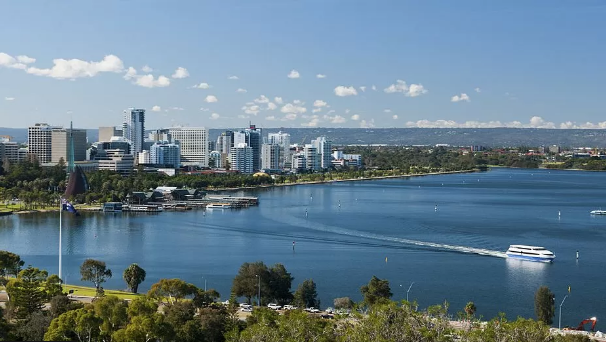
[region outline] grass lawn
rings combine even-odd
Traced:
[[[63,288],[64,292],[68,292],[70,290],[74,290],[73,295],[78,296],[83,296],[94,297],[96,292],[94,287],[89,287],[65,284],[64,283]],[[128,299],[130,300],[142,296],[142,294],[134,294],[129,292],[113,290],[104,289],[105,291],[105,295],[114,295],[122,299]]]

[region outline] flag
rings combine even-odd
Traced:
[[[568,291],[570,294],[571,290],[571,286],[568,286]]]
[[[65,199],[62,198],[61,200],[62,206],[62,210],[64,211],[68,211],[77,215],[76,216],[80,215],[79,214],[75,208],[70,202]]]

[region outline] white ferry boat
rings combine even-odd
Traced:
[[[210,203],[205,207],[208,209],[230,209],[231,207],[232,206],[228,203]]]
[[[510,258],[520,259],[524,260],[542,262],[551,262],[555,259],[555,255],[552,251],[547,250],[543,247],[536,246],[518,245],[510,245],[509,249],[507,250],[506,255]]]
[[[590,214],[595,215],[606,215],[606,210],[601,210],[602,209],[598,210],[592,210],[590,213]]]

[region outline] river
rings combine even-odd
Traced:
[[[606,173],[510,169],[497,168],[487,172],[268,188],[238,193],[260,197],[260,206],[241,210],[173,212],[155,214],[119,214],[83,213],[80,217],[63,214],[63,273],[68,283],[79,283],[79,266],[86,257],[104,260],[115,274],[105,288],[123,289],[122,271],[132,262],[139,263],[147,272],[147,278],[140,288],[144,292],[159,278],[180,278],[198,285],[217,289],[224,299],[229,297],[230,284],[242,263],[260,260],[269,265],[282,262],[295,278],[293,289],[304,279],[313,278],[323,307],[331,306],[334,297],[349,296],[355,300],[361,300],[360,289],[374,275],[389,280],[395,299],[405,299],[411,283],[409,298],[418,302],[420,308],[449,301],[451,315],[461,311],[468,301],[475,302],[480,316],[489,319],[504,311],[510,317],[534,317],[534,294],[540,285],[548,285],[556,295],[557,307],[571,286],[571,292],[563,307],[562,325],[576,325],[583,319],[594,316],[606,318],[605,271],[606,217],[592,217],[588,212],[606,204]],[[58,213],[0,216],[0,248],[20,254],[27,264],[57,273]],[[510,244],[528,244],[544,246],[557,254],[553,265],[505,259],[504,253]]]

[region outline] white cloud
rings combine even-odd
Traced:
[[[238,93],[247,93],[247,90],[242,88],[239,88],[235,91]]]
[[[277,105],[271,102],[269,104],[268,102],[267,109],[268,110],[273,110],[277,109]]]
[[[304,104],[301,100],[295,99],[293,102],[293,104],[301,105]]]
[[[246,105],[241,108],[245,113],[250,115],[254,115],[256,116],[261,110],[259,106],[254,104],[250,105]]]
[[[360,86],[359,89],[363,92],[367,91],[366,90],[366,86]]]
[[[369,120],[371,121],[361,120],[360,125],[361,128],[370,128],[375,127],[374,123],[374,119]]]
[[[261,95],[261,96],[253,101],[256,103],[262,104],[269,103],[270,101],[265,95]]]
[[[16,99],[13,97],[5,97],[5,101],[13,101]]]
[[[211,110],[208,108],[201,107],[200,110],[204,112],[207,112]]]
[[[27,65],[36,61],[36,59],[23,55],[17,56],[16,58],[12,56],[5,53],[0,53],[0,67],[4,67],[9,68],[25,70],[27,67]]]
[[[317,113],[323,110],[321,109],[323,108],[316,108],[312,110],[312,113]]]
[[[19,63],[26,64],[30,64],[35,62],[37,60],[34,58],[32,58],[25,55],[20,55],[16,57],[16,58]]]
[[[391,109],[385,109],[384,112],[387,113],[391,113]]]
[[[203,83],[198,84],[193,86],[193,88],[202,89],[208,89],[212,87],[207,83],[201,82]]]
[[[377,91],[377,87],[374,85],[372,85],[371,88],[373,91]]]
[[[179,111],[183,111],[185,109],[181,107],[172,107],[171,110]]]
[[[283,104],[283,100],[282,97],[275,97],[274,100],[275,103],[280,105]]]
[[[290,114],[285,115],[282,120],[283,121],[291,121],[296,120],[297,116],[298,115],[294,113],[290,113]]]
[[[352,120],[356,121],[360,119],[360,115],[356,114],[351,116],[351,120]]]
[[[287,77],[292,79],[296,79],[300,78],[300,75],[298,71],[294,69],[292,70],[291,70],[289,74],[288,73]]]
[[[181,79],[189,77],[189,73],[187,69],[182,67],[178,67],[175,71],[172,76],[172,78],[179,79]]]
[[[26,72],[33,75],[50,77],[57,79],[73,79],[85,77],[93,77],[102,72],[110,72],[117,73],[123,71],[124,67],[123,62],[116,55],[108,55],[98,62],[89,62],[77,59],[72,59],[68,60],[64,59],[54,59],[52,68],[43,69],[34,67],[27,68]],[[0,56],[0,65],[3,65],[2,58],[4,57]],[[25,69],[25,68],[18,67],[18,68]]]
[[[155,112],[159,112],[161,111],[161,107],[156,105],[152,107],[152,111]]]
[[[478,93],[482,92],[480,91],[482,90],[478,87],[477,86],[474,90]]]
[[[326,75],[322,74],[318,74],[317,73],[316,78],[321,79],[327,78],[326,77]]]
[[[544,128],[553,129],[557,127],[553,122],[549,122],[538,116],[533,116],[526,125],[519,121],[504,122],[498,121],[486,121],[488,122],[475,121],[457,122],[453,120],[438,120],[434,121],[426,120],[410,121],[406,123],[406,127],[433,128],[495,128],[499,127],[516,128]],[[575,124],[569,123],[560,124],[560,128],[576,128]],[[604,128],[606,128],[606,122],[603,122]],[[586,128],[599,128],[591,126]]]
[[[311,120],[309,122],[305,123],[301,123],[301,126],[308,127],[317,127],[321,120],[316,116],[312,116]]]
[[[383,90],[386,93],[401,93],[408,97],[416,97],[421,95],[427,93],[427,90],[420,84],[411,84],[409,87],[404,80],[397,80],[395,84],[393,84]]]
[[[220,115],[216,113],[212,113],[210,117],[211,120],[216,120],[220,118]]]
[[[335,110],[330,110],[325,114],[328,115],[329,115],[336,112]]]
[[[348,87],[344,86],[337,86],[334,90],[335,95],[342,97],[349,96],[354,96],[358,94],[356,90],[353,86]]]
[[[336,124],[338,124],[346,122],[347,120],[343,117],[339,115],[336,115],[336,116],[332,118],[331,123]]]
[[[351,110],[350,109],[346,109],[345,112],[346,114],[350,113]]]
[[[237,76],[229,76],[228,79],[231,80],[239,80],[239,77]]]
[[[129,80],[136,77],[137,75],[137,71],[133,67],[129,67],[127,70],[126,74],[122,77],[126,80]]]
[[[216,96],[212,95],[208,95],[205,99],[204,101],[208,103],[213,103],[218,102],[218,100]]]
[[[159,76],[156,80],[153,75],[149,74],[147,75],[139,75],[135,76],[135,80],[134,84],[136,84],[140,86],[149,88],[160,87],[166,87],[170,85],[170,79],[164,76]]]
[[[327,103],[325,101],[321,100],[316,100],[313,105],[315,107],[323,107],[327,106]]]
[[[141,70],[146,73],[150,73],[154,70],[152,68],[147,65],[146,65],[142,67]]]
[[[276,117],[272,115],[273,116],[267,116],[265,119],[269,121],[274,121],[278,119]]]
[[[395,121],[396,120],[398,119],[398,115],[392,115],[392,117]]]
[[[288,103],[281,108],[281,112],[287,114],[302,114],[306,112],[307,110],[305,107],[294,104]]]
[[[461,93],[460,95],[456,95],[451,97],[451,102],[459,102],[463,101],[470,102],[470,100],[469,96],[465,93]]]

